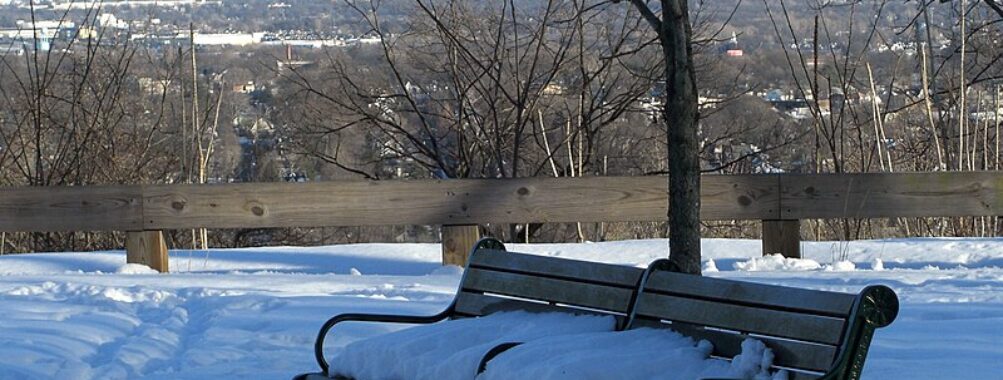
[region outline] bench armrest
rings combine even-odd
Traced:
[[[347,321],[374,322],[402,323],[411,324],[428,324],[438,322],[448,318],[453,314],[453,305],[438,314],[428,316],[417,316],[385,314],[349,313],[337,315],[327,320],[320,329],[317,337],[315,343],[314,351],[316,360],[321,369],[323,374],[328,374],[329,366],[324,355],[324,343],[329,332],[336,324]]]
[[[417,316],[386,314],[351,313],[336,315],[325,322],[319,331],[315,343],[314,351],[316,360],[324,375],[329,373],[329,366],[323,353],[325,340],[330,329],[340,322],[349,321],[401,323],[412,324],[428,324],[438,322],[453,316],[457,300],[454,298],[453,302],[446,309],[439,313],[431,316]],[[472,257],[479,249],[488,249],[505,251],[505,246],[501,241],[489,237],[480,239],[471,250],[468,257]],[[460,281],[460,288],[456,289],[458,294],[461,290],[466,278],[466,270]]]

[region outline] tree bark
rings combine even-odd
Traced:
[[[700,188],[699,143],[697,133],[699,116],[698,99],[691,47],[692,31],[688,15],[687,0],[661,0],[662,18],[658,17],[644,0],[630,0],[658,34],[665,61],[665,79],[666,87],[663,111],[663,118],[667,133],[668,153],[669,227],[670,249],[669,260],[683,273],[701,274],[700,219]]]
[[[700,274],[701,268],[700,231],[700,188],[699,143],[697,135],[698,123],[698,97],[690,43],[692,33],[686,0],[662,0],[663,20],[659,34],[665,60],[666,95],[663,113],[667,131],[668,145],[669,193],[670,259],[682,272]]]

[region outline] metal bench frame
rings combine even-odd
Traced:
[[[313,349],[322,373],[300,375],[296,379],[315,379],[328,378],[330,368],[324,356],[324,342],[331,329],[340,322],[353,321],[425,324],[507,310],[557,311],[618,316],[617,330],[644,327],[669,328],[698,339],[706,339],[715,344],[715,356],[729,358],[735,355],[736,343],[747,337],[759,339],[774,351],[776,364],[794,363],[791,379],[826,379],[859,380],[875,329],[887,326],[896,318],[899,308],[897,296],[892,289],[882,285],[868,286],[855,295],[778,286],[682,274],[666,259],[657,260],[644,269],[512,253],[505,255],[505,245],[496,239],[484,238],[473,247],[455,298],[444,311],[430,316],[353,313],[336,315],[322,324]],[[493,298],[496,293],[503,297],[526,297],[518,288],[506,294],[506,286],[478,287],[476,277],[492,279],[491,273],[482,273],[474,262],[489,257],[504,259],[505,256],[537,263],[549,268],[507,267],[515,278],[506,279],[507,273],[494,274],[511,287],[521,280],[531,282],[522,287],[533,302]],[[582,296],[570,297],[553,284],[532,290],[533,281],[563,281],[575,276],[580,281],[598,273],[598,286],[620,287],[615,293],[599,292],[604,299],[582,307]],[[503,343],[490,350],[481,361],[477,372],[483,371],[490,360],[521,342]],[[492,298],[487,307],[471,308],[468,297]],[[792,331],[782,331],[773,316],[788,322]],[[562,275],[561,266],[575,267]],[[824,352],[820,359],[807,351]],[[715,310],[724,310],[728,313],[706,314]],[[607,277],[619,279],[610,283]],[[632,291],[622,291],[633,286]]]

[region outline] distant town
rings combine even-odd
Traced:
[[[666,88],[658,46],[643,18],[625,3],[564,1],[549,8],[534,1],[498,2],[480,0],[459,2],[286,0],[46,1],[0,0],[0,90],[8,99],[0,107],[0,185],[136,183],[206,183],[438,178],[574,177],[592,175],[659,175],[667,173],[664,116]],[[1003,74],[998,19],[989,7],[974,7],[963,25],[957,3],[827,1],[821,8],[804,3],[717,1],[694,4],[696,35],[694,45],[700,111],[700,164],[703,172],[719,174],[961,170],[998,169],[1003,166],[997,136]],[[260,231],[228,237],[258,242],[305,238]],[[385,239],[418,240],[434,231],[405,227]],[[555,227],[549,234],[587,234]],[[650,234],[624,229],[622,236]]]
[[[53,40],[69,41],[74,39],[100,41],[104,43],[117,43],[127,41],[149,47],[160,47],[168,45],[223,46],[278,45],[314,48],[374,43],[379,41],[372,37],[351,35],[328,30],[278,30],[256,31],[217,30],[211,26],[204,25],[169,23],[158,17],[129,18],[116,10],[140,8],[162,8],[170,12],[182,12],[180,8],[220,6],[222,1],[180,0],[152,1],[140,0],[135,1],[67,2],[36,3],[32,5],[20,0],[12,0],[0,5],[35,12],[44,12],[48,10],[75,10],[87,12],[84,16],[92,21],[81,26],[71,17],[67,19],[17,19],[13,25],[0,25],[0,44],[8,46],[7,54],[23,54],[26,48],[31,49],[49,50]],[[274,11],[292,8],[287,2],[268,3],[267,10]],[[58,12],[53,15],[61,16]]]

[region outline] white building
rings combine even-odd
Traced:
[[[260,43],[265,33],[195,33],[193,39],[194,45],[209,46],[243,46]],[[186,39],[188,35],[179,35],[178,39]]]
[[[37,20],[33,22],[30,20],[17,20],[15,24],[20,29],[48,29],[52,30],[67,29],[72,29],[76,28],[76,24],[72,21],[60,20]]]
[[[121,29],[128,29],[129,25],[126,21],[118,19],[114,14],[108,13],[103,13],[98,16],[97,21],[98,25],[102,27],[108,28]]]

